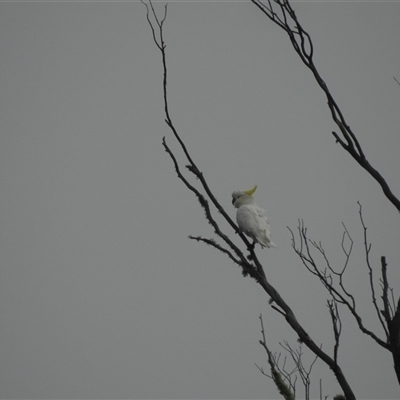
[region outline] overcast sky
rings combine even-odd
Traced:
[[[251,278],[243,278],[238,267],[215,250],[188,239],[188,235],[214,236],[196,199],[176,177],[172,163],[160,142],[164,135],[184,166],[185,161],[163,119],[161,59],[145,17],[145,7],[137,2],[1,2],[0,6],[0,94],[1,98],[0,141],[0,272],[0,394],[2,398],[149,398],[188,399],[279,398],[276,388],[254,365],[269,368],[260,343],[259,314],[263,314],[268,346],[276,352],[284,340],[297,347],[296,338],[281,316],[268,306],[268,297]],[[169,75],[170,110],[174,123],[219,201],[234,218],[230,192],[258,185],[255,200],[268,211],[275,249],[257,250],[270,282],[278,289],[316,343],[332,355],[333,340],[324,289],[302,266],[292,249],[288,226],[295,230],[298,218],[304,219],[312,239],[321,241],[333,266],[340,268],[345,260],[340,247],[344,221],[355,242],[345,285],[359,300],[359,311],[366,325],[383,337],[371,304],[357,201],[361,201],[372,247],[371,260],[378,274],[380,256],[386,255],[391,283],[399,297],[399,213],[383,196],[379,187],[334,140],[330,132],[335,129],[323,94],[291,48],[287,36],[249,2],[170,2],[165,29]],[[392,77],[400,78],[400,2],[294,2],[294,7],[303,26],[314,38],[315,62],[372,164],[383,174],[395,193],[400,196],[400,109],[400,87]],[[358,331],[353,319],[342,309],[343,332],[338,360],[358,398],[399,398],[399,391],[390,354]],[[319,398],[320,378],[324,394],[331,398],[341,391],[325,364],[317,361],[312,374],[312,397]],[[239,245],[239,240],[221,220],[221,225]],[[304,348],[306,364],[313,359]],[[303,397],[302,385],[298,383],[298,396]]]

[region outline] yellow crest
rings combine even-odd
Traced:
[[[252,196],[255,191],[256,191],[257,187],[257,186],[256,184],[253,188],[247,191],[243,191],[244,193],[250,196]]]

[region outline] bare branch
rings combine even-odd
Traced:
[[[178,176],[183,182],[189,190],[195,194],[204,210],[208,221],[213,227],[216,234],[222,238],[235,253],[240,260],[240,265],[243,267],[246,274],[251,272],[251,276],[258,280],[258,276],[265,277],[263,269],[254,251],[254,248],[247,239],[238,229],[236,225],[218,202],[209,188],[207,183],[202,173],[192,159],[186,146],[175,128],[169,113],[167,89],[167,69],[165,47],[165,42],[163,36],[163,25],[165,21],[167,13],[167,6],[165,6],[163,18],[159,19],[151,2],[149,2],[150,6],[143,2],[146,7],[146,13],[147,19],[152,31],[154,41],[162,54],[163,76],[164,108],[167,123],[181,147],[189,163],[190,164],[185,167],[199,179],[206,193],[218,211],[239,235],[249,251],[251,260],[255,263],[255,267],[249,263],[246,258],[240,250],[220,229],[214,218],[212,217],[210,208],[208,202],[202,194],[192,185],[188,181],[181,172],[176,158],[168,146],[164,136],[163,141],[163,145],[166,151],[170,156],[174,164],[175,170]],[[155,24],[152,23],[149,14],[151,9]],[[254,267],[258,270],[256,275],[253,271]]]
[[[335,340],[334,351],[334,360],[337,364],[338,354],[339,344],[342,327],[340,316],[338,311],[337,302],[333,300],[329,301],[328,299],[327,304],[331,318],[334,335]]]
[[[362,212],[362,207],[360,202],[358,202],[359,208],[359,214],[361,223],[363,228],[364,246],[366,261],[367,269],[368,267],[370,285],[372,300],[378,318],[387,338],[389,337],[389,333],[386,325],[383,319],[377,303],[375,292],[374,282],[373,275],[373,270],[371,266],[369,254],[371,249],[371,243],[369,243],[367,236],[367,228],[364,222]]]
[[[295,400],[295,385],[296,381],[292,382],[291,377],[293,373],[286,373],[284,366],[282,371],[279,367],[279,358],[277,363],[276,357],[272,354],[267,345],[266,340],[262,316],[260,313],[259,319],[260,317],[261,326],[262,340],[259,341],[266,351],[271,371],[271,375],[266,374],[263,369],[257,366],[261,373],[273,380],[279,392],[283,396],[285,400]]]
[[[216,248],[230,257],[235,263],[243,268],[243,273],[246,277],[247,274],[255,278],[255,266],[248,262],[240,250],[229,238],[229,237],[222,232],[212,215],[208,202],[200,192],[192,185],[188,181],[181,172],[180,168],[175,156],[167,145],[165,138],[163,138],[163,145],[166,151],[170,156],[174,164],[175,170],[180,180],[181,179],[188,189],[194,193],[198,199],[200,204],[204,210],[206,218],[210,225],[214,228],[214,232],[225,241],[238,257],[238,259],[233,256],[233,254],[212,240],[203,238],[190,236],[190,238],[198,241],[202,241]]]
[[[389,334],[389,338],[391,350],[393,356],[394,366],[397,378],[400,384],[400,299],[399,297],[394,315],[388,323]]]
[[[299,219],[298,231],[300,240],[300,244],[296,245],[295,239],[293,231],[289,229],[292,235],[292,247],[301,260],[303,264],[313,275],[317,276],[332,298],[335,301],[346,306],[355,319],[361,331],[376,341],[379,345],[390,351],[390,347],[387,342],[381,339],[373,332],[365,327],[361,317],[357,312],[355,298],[344,288],[343,279],[345,268],[344,266],[341,271],[336,271],[331,267],[328,259],[321,245],[310,240],[307,235],[307,230],[304,226],[304,222]],[[327,266],[327,268],[323,269],[319,268],[310,248],[309,243],[323,256]],[[333,278],[335,276],[337,276],[339,281],[339,287],[337,287]],[[345,266],[347,265],[348,259],[346,258]]]
[[[304,366],[302,357],[303,353],[301,343],[298,350],[292,348],[286,340],[284,344],[280,343],[281,347],[287,351],[290,355],[296,367],[294,371],[297,371],[303,383],[305,390],[305,399],[310,400],[310,390],[311,380],[310,378],[312,369],[314,365],[318,358],[317,355],[311,363],[308,369]]]
[[[269,19],[288,34],[291,44],[305,66],[311,70],[318,84],[325,94],[332,118],[338,127],[340,132],[341,136],[336,132],[332,132],[335,139],[357,162],[364,169],[378,182],[387,198],[396,208],[400,213],[400,201],[392,192],[389,186],[381,174],[369,163],[357,138],[350,127],[347,123],[340,109],[316,67],[313,60],[313,44],[310,35],[304,30],[288,0],[274,0],[273,3],[269,0],[264,4],[262,0],[251,0]],[[274,10],[274,4],[278,8],[279,12]]]
[[[223,247],[219,244],[213,239],[210,239],[204,238],[200,236],[189,236],[190,239],[203,242],[215,248],[221,252],[225,254],[236,264],[242,267],[243,269],[243,275],[246,276],[250,274],[254,273],[252,269],[249,270],[249,264],[246,263],[244,266],[241,261],[239,259],[235,258],[233,254],[227,249]]]
[[[383,255],[381,258],[382,286],[383,284],[382,291],[382,299],[384,307],[384,310],[381,311],[387,323],[389,323],[393,316],[393,311],[391,307],[388,295],[389,286],[387,276],[387,266],[386,259]]]

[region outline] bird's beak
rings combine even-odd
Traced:
[[[236,200],[233,198],[232,199],[232,204],[233,206]]]
[[[257,186],[256,184],[253,188],[247,191],[244,191],[244,193],[250,196],[252,196],[252,194],[256,191],[257,187]]]

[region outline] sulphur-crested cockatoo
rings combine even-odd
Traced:
[[[232,203],[237,210],[237,223],[240,231],[244,233],[258,243],[263,247],[278,247],[270,240],[270,229],[269,222],[265,210],[257,206],[253,197],[252,196],[257,188],[256,184],[254,188],[247,191],[234,191],[232,194]]]

